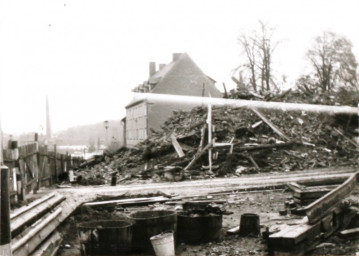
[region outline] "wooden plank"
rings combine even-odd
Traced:
[[[243,146],[239,148],[236,148],[236,152],[248,151],[266,149],[272,149],[277,148],[288,147],[296,145],[301,145],[300,143],[296,142],[288,142],[286,143],[266,144],[255,145],[251,146]],[[240,142],[236,143],[234,143],[234,145],[238,145],[242,143]]]
[[[234,188],[230,190],[223,190],[214,192],[210,192],[207,194],[211,195],[215,195],[224,194],[228,193],[229,194],[241,192],[258,191],[267,191],[281,189],[285,188],[285,184],[265,184],[263,185],[255,185],[241,186],[238,188]]]
[[[32,143],[30,144],[24,145],[19,147],[19,157],[24,158],[35,154],[38,153],[38,144],[36,143]]]
[[[269,236],[268,241],[268,245],[272,250],[279,249],[295,249],[295,246],[301,242],[307,239],[313,239],[320,234],[321,230],[321,224],[320,222],[313,225],[303,224],[289,226],[276,233]]]
[[[195,156],[192,160],[184,169],[185,171],[190,170],[199,158],[205,153],[207,149],[211,148],[212,144],[213,143],[210,143],[206,145],[201,151],[197,152]]]
[[[150,197],[136,198],[124,199],[114,200],[95,202],[91,202],[83,204],[83,206],[92,206],[90,207],[99,206],[105,206],[116,205],[135,204],[151,203],[158,202],[165,202],[170,200],[172,200],[166,197],[160,196],[158,197]]]
[[[341,131],[334,127],[333,130],[342,136],[353,145],[356,147],[359,147],[359,146],[355,141],[344,135]]]
[[[19,201],[26,201],[26,189],[27,177],[26,172],[25,163],[23,159],[20,159],[19,162],[20,181]]]
[[[306,207],[304,209],[308,218],[309,223],[312,224],[318,221],[336,208],[344,198],[352,192],[357,184],[359,177],[359,172],[356,172],[347,179],[344,183],[333,190],[327,194]]]
[[[293,182],[289,183],[291,186],[299,189],[301,189],[305,186],[299,184],[296,182]]]
[[[43,238],[48,236],[60,223],[60,218],[56,218],[61,214],[62,208],[58,208],[58,209],[49,215],[44,219],[37,225],[31,228],[24,236],[17,240],[16,238],[12,245],[13,256],[20,256],[29,255],[43,240]]]
[[[259,170],[260,169],[256,162],[255,161],[252,156],[249,155],[248,157],[251,162],[254,166],[256,170]]]
[[[180,158],[184,157],[185,155],[182,149],[175,136],[173,135],[175,134],[171,134],[171,136],[172,144],[175,149],[177,153]]]
[[[293,197],[293,201],[297,204],[301,205],[302,206],[306,206],[312,203],[318,199],[319,198],[306,198],[304,199]],[[305,216],[305,213],[304,214]]]
[[[306,191],[306,190],[298,192],[296,190],[293,194],[293,196],[299,199],[311,199],[315,198],[317,199],[323,196],[331,191],[333,189],[317,189],[319,190]]]
[[[359,237],[359,228],[354,228],[350,229],[347,229],[339,232],[340,237],[348,239],[353,238]]]
[[[219,143],[217,142],[213,144],[213,147],[222,147],[231,146],[234,145],[230,142],[224,143],[225,142]]]
[[[37,152],[35,159],[36,157],[36,171],[37,169],[36,178],[36,189],[34,191],[35,194],[40,188],[40,183],[41,171],[40,162],[41,164],[40,159],[39,148],[39,144],[37,141],[38,147],[38,154]],[[36,142],[38,138],[38,137],[37,133],[35,136]]]
[[[238,226],[235,227],[227,230],[227,235],[234,235],[239,233],[239,231],[240,227]]]
[[[254,129],[263,123],[263,120],[262,120],[260,121],[259,121],[252,125],[251,128]]]
[[[20,215],[13,219],[12,218],[11,227],[11,231],[12,237],[14,237],[18,235],[24,228],[25,227],[29,226],[36,222],[36,221],[54,208],[63,201],[65,200],[65,197],[61,195],[58,195],[32,208],[31,210],[24,213]]]
[[[34,207],[46,201],[55,196],[55,193],[51,193],[51,194],[45,196],[40,199],[34,201],[30,203],[26,206],[17,209],[11,214],[10,218],[13,219],[20,215],[25,213],[26,212],[30,210]]]
[[[293,192],[296,193],[301,193],[303,191],[302,188],[299,187],[293,184],[298,184],[293,182],[285,185]]]
[[[37,250],[30,254],[32,255],[29,256],[55,256],[63,240],[59,232],[55,231]]]
[[[347,177],[336,177],[332,179],[320,180],[314,180],[302,182],[303,181],[298,182],[299,185],[302,185],[307,187],[312,186],[320,186],[325,185],[323,186],[332,185],[339,185],[343,183],[343,182],[347,180]]]
[[[290,141],[290,139],[276,126],[265,117],[260,111],[255,108],[251,108],[252,111],[259,117],[270,127],[271,127],[274,132],[287,141]]]
[[[57,151],[56,143],[54,146],[54,174],[55,178],[54,176],[55,184],[58,180],[58,175],[57,160],[57,154],[56,149]]]

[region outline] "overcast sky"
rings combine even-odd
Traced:
[[[359,59],[359,1],[355,0],[278,1],[266,0],[231,1],[189,0],[174,1],[134,0],[122,1],[116,0],[2,0],[0,3],[0,92],[2,123],[3,130],[8,133],[17,133],[27,131],[41,132],[45,125],[45,96],[49,95],[53,131],[58,131],[71,126],[101,122],[108,119],[121,119],[125,114],[124,106],[130,101],[132,88],[148,79],[148,62],[169,63],[173,52],[187,52],[203,71],[221,84],[225,82],[230,88],[235,86],[230,79],[232,70],[239,64],[241,50],[236,41],[240,31],[249,31],[258,25],[258,19],[276,27],[275,39],[282,41],[274,54],[275,74],[279,77],[286,74],[291,82],[306,69],[304,56],[314,37],[326,29],[350,38],[354,46],[354,53]]]

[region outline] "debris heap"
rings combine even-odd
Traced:
[[[298,112],[287,112],[241,108],[221,107],[213,107],[211,121],[213,128],[212,143],[208,143],[208,111],[207,106],[193,108],[191,112],[176,111],[164,124],[161,131],[152,131],[152,136],[132,149],[121,149],[112,154],[106,154],[103,158],[94,162],[85,163],[83,168],[77,173],[82,184],[94,183],[108,183],[114,175],[118,176],[117,182],[123,182],[127,180],[147,180],[155,182],[164,181],[178,181],[186,179],[196,179],[209,178],[214,176],[225,177],[250,173],[300,170],[334,166],[351,165],[358,165],[359,154],[357,142],[352,138],[358,135],[358,116],[348,115],[335,115]],[[277,100],[308,103],[308,97],[296,92],[287,91],[281,95],[267,97],[271,100]],[[320,101],[316,103],[332,105],[338,104],[333,97],[327,96],[325,101]],[[209,167],[208,149],[212,149],[212,166]],[[356,105],[357,101],[344,103]]]

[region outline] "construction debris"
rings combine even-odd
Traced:
[[[301,253],[306,253],[310,250],[314,249],[323,239],[327,238],[340,229],[345,229],[351,225],[356,225],[353,220],[357,212],[349,207],[357,203],[359,172],[352,175],[342,184],[336,187],[307,206],[306,205],[300,213],[307,216],[301,222],[296,225],[290,225],[283,228],[279,231],[269,236],[268,241],[268,248],[272,253],[277,254],[281,252],[289,252],[294,254]],[[343,230],[339,232],[339,237],[350,238],[355,238],[358,233],[358,227],[354,226],[347,230]],[[302,186],[293,183],[288,186],[294,191],[294,195],[303,192]],[[348,195],[354,193],[354,199]]]
[[[299,112],[287,112],[225,107],[211,107],[212,111],[208,111],[206,106],[194,108],[191,112],[176,111],[164,124],[161,131],[153,131],[150,138],[130,149],[123,148],[114,153],[85,162],[76,173],[78,183],[82,185],[94,185],[109,184],[115,172],[118,176],[118,183],[131,183],[143,180],[147,182],[176,181],[208,178],[216,176],[221,177],[237,176],[250,173],[301,170],[344,165],[359,166],[359,147],[353,138],[356,134],[358,116],[352,115],[333,115]],[[327,101],[315,101],[295,92],[288,91],[280,95],[264,95],[262,100],[279,100],[306,103],[316,103],[334,105],[339,104],[330,97],[324,97]],[[355,106],[355,101],[349,103]],[[211,112],[211,118],[207,117]],[[209,132],[208,126],[212,127]]]

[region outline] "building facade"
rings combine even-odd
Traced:
[[[140,92],[162,94],[182,95],[191,96],[201,96],[222,97],[222,93],[215,87],[215,81],[203,73],[201,69],[197,66],[187,53],[175,53],[170,63],[166,65],[162,64],[159,65],[159,70],[156,70],[156,65],[153,61],[149,65],[149,79],[132,90],[135,92]],[[186,111],[192,110],[193,106],[167,103],[153,103],[146,100],[140,100],[132,102],[126,106],[126,121],[125,130],[126,146],[131,147],[148,138],[153,130],[160,130],[164,122],[172,115],[173,111],[181,110]]]

